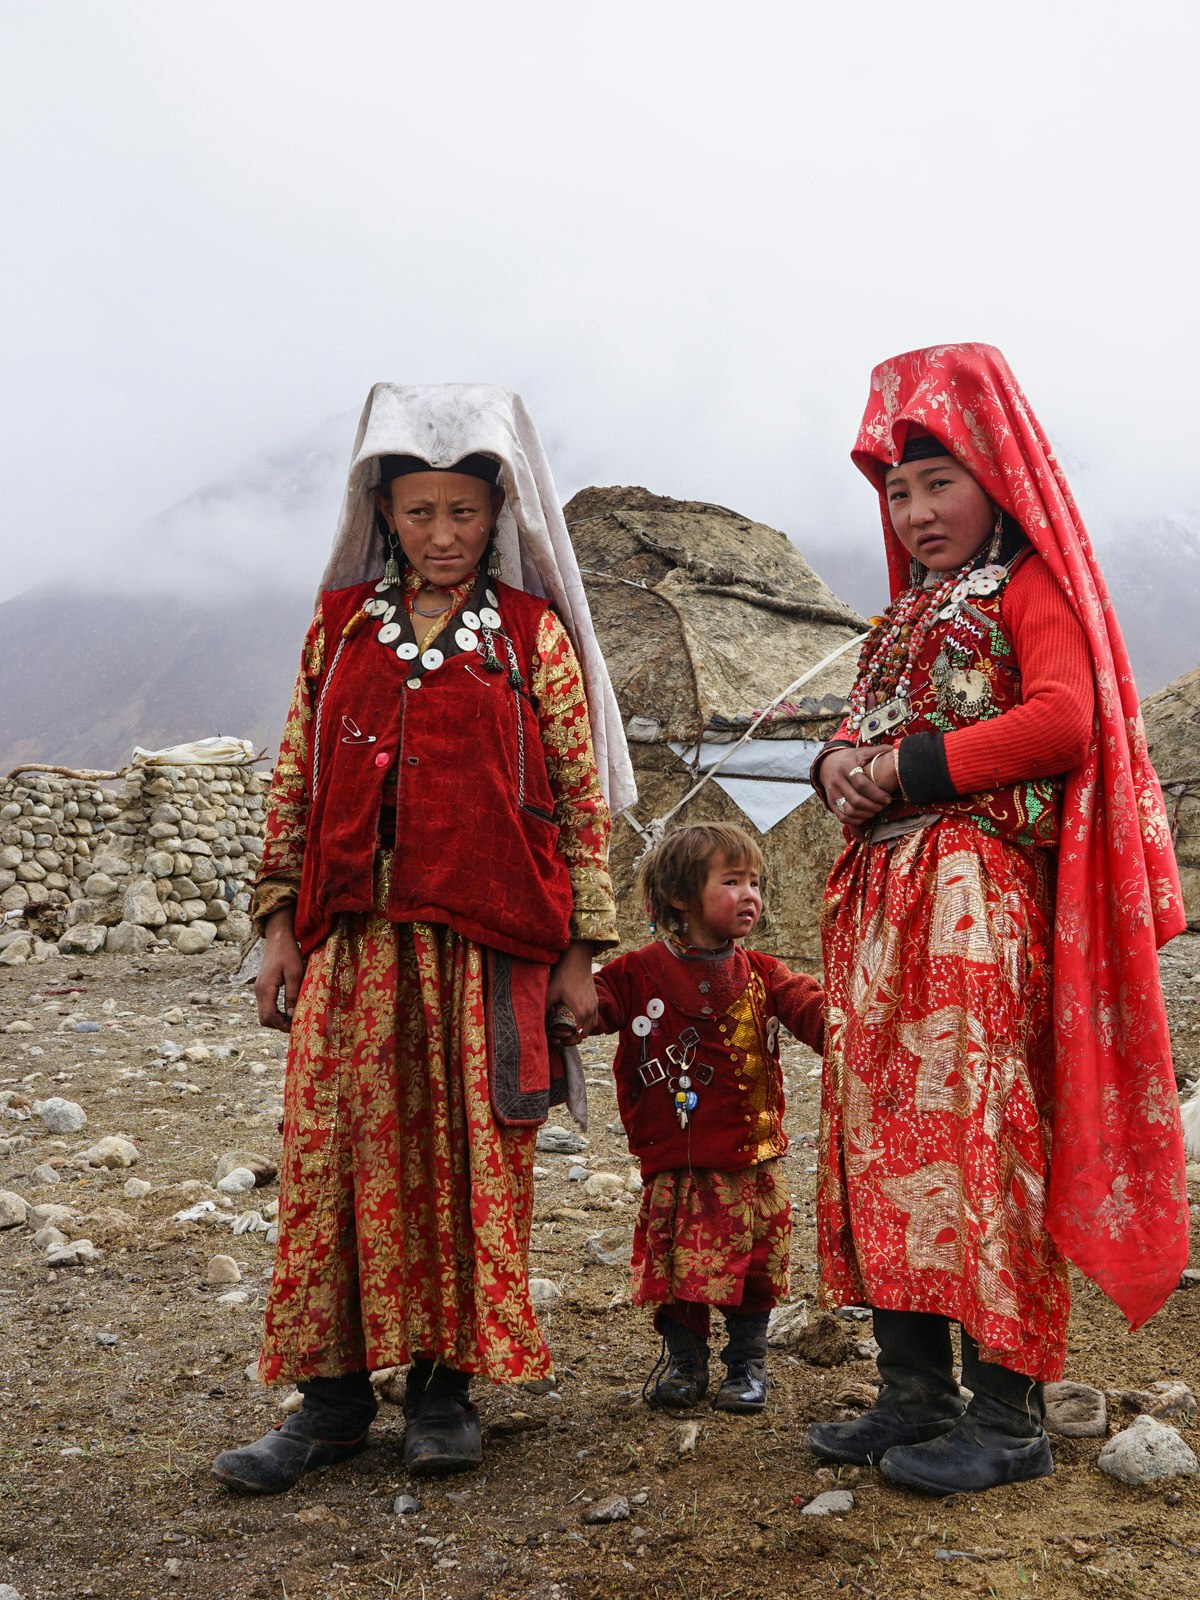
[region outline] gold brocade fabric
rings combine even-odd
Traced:
[[[394,924],[372,915],[343,919],[310,960],[293,1022],[286,1091],[278,1250],[268,1304],[260,1373],[264,1382],[283,1382],[403,1364],[419,1353],[502,1382],[529,1381],[550,1372],[549,1356],[527,1293],[527,1253],[533,1205],[534,1128],[501,1128],[492,1114],[489,1092],[481,950],[445,928]]]
[[[792,1232],[790,1195],[780,1160],[770,1160],[735,1171],[673,1169],[657,1173],[644,1188],[634,1235],[632,1262],[632,1299],[634,1304],[667,1304],[676,1300],[737,1308],[744,1298],[761,1304],[784,1298],[789,1291]]]
[[[983,1357],[1038,1379],[1057,1380],[1064,1370],[1069,1302],[1067,1270],[1045,1225],[1054,1085],[1050,917],[1054,860],[1045,852],[992,839],[969,821],[950,817],[888,845],[854,845],[831,871],[823,918],[827,1013],[817,1205],[818,1249],[824,1302],[939,1314],[961,1323],[979,1344]]]

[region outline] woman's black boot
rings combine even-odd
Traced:
[[[351,1458],[366,1447],[370,1426],[378,1406],[368,1373],[362,1371],[335,1378],[318,1378],[298,1384],[304,1400],[301,1407],[257,1441],[244,1448],[222,1452],[213,1463],[212,1472],[225,1486],[244,1493],[273,1494],[285,1491],[307,1473]]]
[[[891,1449],[880,1465],[887,1480],[925,1494],[943,1496],[960,1492],[979,1492],[997,1486],[1051,1475],[1054,1469],[1050,1443],[1043,1426],[1045,1410],[1042,1384],[998,1364],[981,1362],[975,1340],[963,1330],[963,1383],[974,1391],[964,1414],[951,1431],[926,1443]]]
[[[767,1392],[767,1329],[769,1312],[746,1314],[726,1312],[727,1343],[720,1353],[728,1371],[712,1403],[714,1409],[737,1414],[749,1414],[759,1412],[765,1408]]]
[[[441,1476],[472,1469],[482,1463],[482,1435],[478,1411],[469,1398],[470,1374],[421,1358],[413,1363],[407,1378],[404,1408],[406,1423],[403,1452],[404,1466],[412,1476]]]
[[[692,1330],[668,1315],[660,1314],[656,1320],[666,1346],[666,1371],[657,1377],[658,1365],[647,1382],[643,1394],[650,1404],[673,1409],[687,1409],[697,1404],[706,1395],[709,1378],[709,1349],[707,1341]]]
[[[935,1314],[873,1310],[875,1337],[881,1349],[876,1362],[883,1386],[872,1409],[850,1421],[818,1424],[807,1435],[808,1449],[820,1459],[854,1465],[876,1465],[895,1446],[916,1445],[947,1433],[963,1414],[963,1401],[953,1377],[953,1358],[948,1320]]]

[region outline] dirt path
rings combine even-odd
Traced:
[[[479,1396],[487,1435],[484,1471],[443,1485],[407,1485],[400,1464],[401,1413],[385,1404],[370,1450],[353,1465],[308,1479],[282,1499],[246,1500],[221,1491],[206,1469],[217,1450],[253,1438],[279,1416],[279,1395],[250,1382],[272,1252],[264,1231],[232,1232],[230,1217],[274,1198],[273,1184],[189,1223],[173,1215],[207,1197],[219,1156],[236,1147],[278,1156],[279,1037],[258,1030],[248,992],[228,986],[229,957],[167,955],[0,969],[0,1028],[27,1021],[31,1030],[0,1034],[0,1186],[34,1203],[69,1206],[68,1237],[88,1237],[102,1254],[92,1263],[50,1271],[27,1226],[0,1232],[0,1392],[3,1396],[1,1578],[27,1600],[154,1600],[168,1596],[278,1600],[585,1600],[589,1597],[860,1596],[913,1600],[932,1594],[1059,1599],[1136,1593],[1148,1600],[1200,1596],[1200,1479],[1126,1490],[1095,1470],[1099,1441],[1057,1441],[1055,1479],[938,1504],[896,1493],[872,1473],[841,1473],[856,1502],[848,1515],[821,1520],[800,1507],[836,1479],[805,1454],[803,1432],[875,1375],[855,1350],[871,1329],[848,1320],[773,1357],[773,1401],[763,1418],[731,1419],[701,1409],[695,1454],[680,1454],[681,1422],[647,1411],[638,1394],[658,1348],[645,1314],[628,1306],[627,1269],[593,1261],[585,1242],[603,1229],[628,1236],[636,1201],[588,1201],[563,1156],[542,1155],[531,1269],[563,1292],[544,1317],[559,1380],[552,1394],[484,1390]],[[1148,1327],[1132,1335],[1100,1294],[1077,1281],[1068,1377],[1111,1389],[1177,1378],[1200,1390],[1200,1292],[1178,1292]],[[817,1098],[816,1059],[794,1046],[786,1058],[796,1219],[795,1298],[814,1300],[812,1194]],[[1200,1072],[1200,936],[1173,945],[1164,961],[1180,1067]],[[590,1049],[590,1170],[628,1173],[603,1040]],[[141,1157],[129,1171],[81,1170],[70,1161],[100,1136],[130,1137]],[[87,1129],[55,1140],[27,1105],[53,1094],[81,1104]],[[588,1507],[616,1494],[630,1503],[629,1520],[594,1527],[581,1520]],[[204,1281],[215,1253],[234,1256],[243,1276],[233,1290]],[[412,1489],[420,1511],[397,1517],[394,1498]],[[58,1164],[58,1185],[34,1182],[34,1167]],[[123,1192],[130,1175],[152,1185],[140,1200]],[[1172,1420],[1200,1448],[1190,1417]],[[164,1058],[164,1041],[193,1054]]]

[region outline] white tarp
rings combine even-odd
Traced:
[[[728,744],[705,742],[700,745],[698,763],[696,747],[672,742],[670,747],[694,770],[702,774],[725,759],[720,771],[712,779],[741,809],[761,835],[766,833],[815,793],[806,781],[813,758],[822,746],[819,741],[753,739],[731,751]]]

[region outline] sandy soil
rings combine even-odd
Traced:
[[[185,1596],[275,1600],[463,1600],[826,1595],[833,1592],[907,1600],[944,1592],[1002,1600],[1136,1594],[1151,1599],[1200,1595],[1200,1478],[1131,1491],[1096,1471],[1099,1441],[1057,1441],[1054,1479],[940,1503],[892,1491],[873,1473],[841,1473],[856,1502],[845,1517],[803,1516],[801,1506],[836,1479],[805,1454],[803,1433],[874,1377],[873,1364],[855,1353],[870,1327],[840,1320],[773,1354],[774,1396],[764,1417],[732,1420],[701,1408],[695,1454],[680,1454],[681,1420],[648,1411],[638,1394],[658,1348],[645,1314],[629,1307],[625,1269],[592,1261],[584,1243],[602,1229],[629,1233],[635,1202],[587,1202],[562,1157],[542,1156],[532,1271],[559,1284],[563,1297],[544,1317],[559,1380],[552,1394],[487,1389],[478,1395],[486,1429],[484,1470],[440,1485],[407,1485],[400,1463],[401,1412],[386,1404],[367,1454],[276,1499],[241,1499],[221,1489],[207,1471],[217,1450],[252,1439],[278,1418],[281,1395],[250,1382],[272,1252],[263,1232],[233,1233],[228,1221],[247,1201],[190,1224],[173,1214],[207,1196],[219,1156],[239,1146],[277,1157],[282,1038],[258,1030],[249,993],[228,984],[232,956],[109,958],[0,970],[0,1026],[28,1021],[31,1032],[0,1033],[0,1089],[14,1096],[0,1116],[0,1188],[71,1209],[70,1237],[88,1236],[102,1253],[92,1265],[50,1271],[26,1226],[0,1233],[0,1392],[3,1396],[0,1578],[27,1600]],[[1177,1292],[1150,1326],[1132,1335],[1096,1290],[1077,1282],[1068,1377],[1109,1389],[1179,1378],[1200,1390],[1200,1292]],[[817,1078],[815,1058],[796,1046],[788,1054],[796,1298],[814,1300],[812,1201]],[[1177,941],[1164,958],[1179,1065],[1193,1076],[1200,1070],[1200,935]],[[591,1049],[591,1169],[628,1172],[602,1041]],[[127,1134],[141,1153],[131,1172],[80,1171],[71,1158],[106,1134]],[[81,1103],[90,1120],[84,1132],[55,1140],[26,1107],[54,1093]],[[241,1266],[244,1304],[223,1304],[204,1272],[215,1253],[231,1254]],[[631,1502],[630,1520],[600,1527],[582,1521],[588,1506],[614,1494]],[[207,1046],[208,1059],[163,1063],[159,1045]],[[41,1161],[61,1167],[61,1183],[42,1187],[29,1175]],[[397,1517],[392,1502],[410,1488],[421,1498],[419,1513]],[[152,1184],[144,1199],[124,1195],[131,1174]],[[276,1195],[273,1184],[248,1198],[260,1210]],[[1173,1419],[1199,1448],[1191,1416]],[[75,1032],[79,1018],[100,1024],[96,1033]]]

